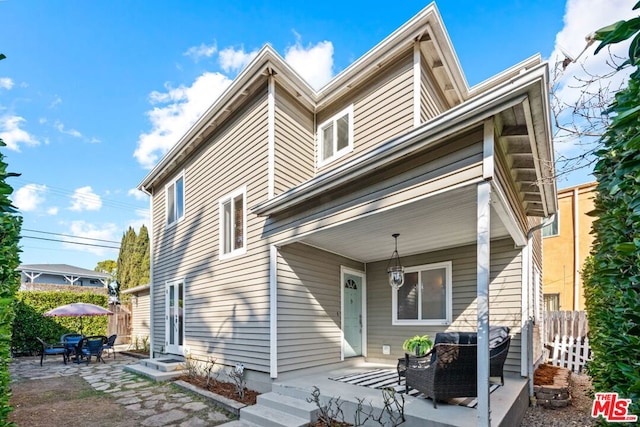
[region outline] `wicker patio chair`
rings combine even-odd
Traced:
[[[64,346],[60,344],[49,344],[44,341],[40,338],[36,337],[37,341],[41,344],[41,355],[40,364],[42,367],[44,358],[48,355],[62,355],[64,364],[67,364],[67,357],[66,350]]]
[[[473,344],[451,344],[443,343],[434,345],[435,360],[427,365],[416,363],[413,356],[406,354],[405,359],[406,368],[405,377],[407,394],[412,387],[433,400],[434,408],[437,408],[437,401],[457,397],[477,397],[477,346]]]
[[[115,342],[117,338],[117,334],[113,334],[107,338],[103,346],[103,351],[107,352],[107,357],[110,357],[109,352],[110,351],[113,355],[114,359],[116,358],[114,348]]]
[[[503,370],[504,366],[508,353],[510,345],[510,341],[511,337],[508,336],[500,342],[496,342],[492,343],[490,339],[490,376],[491,377],[500,377],[501,381],[501,385],[504,385],[504,375]],[[495,347],[491,347],[493,345]]]
[[[91,336],[83,339],[86,344],[82,350],[84,354],[90,362],[91,357],[96,357],[97,361],[101,361],[105,363],[104,359],[102,357],[103,345],[107,338],[103,336]]]

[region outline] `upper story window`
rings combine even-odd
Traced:
[[[452,320],[452,262],[444,262],[406,268],[404,285],[396,290],[392,290],[392,325],[437,325],[450,324]]]
[[[542,229],[542,236],[544,237],[548,237],[557,236],[559,233],[559,213],[560,212],[556,213],[553,221]]]
[[[350,106],[318,126],[318,139],[319,143],[318,150],[318,166],[323,166],[353,150],[353,106]]]
[[[219,204],[220,230],[220,259],[228,258],[246,253],[246,186],[220,199]]]
[[[176,179],[166,186],[167,216],[167,225],[173,224],[181,220],[184,216],[184,174],[180,174]]]

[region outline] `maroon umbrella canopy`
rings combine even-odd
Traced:
[[[43,316],[56,317],[80,317],[79,331],[82,335],[83,331],[82,318],[85,316],[94,316],[113,315],[114,313],[104,308],[97,305],[86,303],[72,303],[57,307],[44,313]]]
[[[85,303],[73,303],[57,307],[44,313],[43,316],[75,317],[109,315],[113,315],[114,313],[104,308],[97,305]]]

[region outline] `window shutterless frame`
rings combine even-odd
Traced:
[[[246,231],[247,227],[246,220],[246,186],[226,195],[219,200],[219,259],[222,260],[234,257],[246,253]]]
[[[185,187],[184,170],[178,175],[172,181],[165,186],[166,214],[167,221],[166,222],[167,227],[174,225],[184,218],[185,212]]]
[[[409,267],[405,267],[405,284],[397,290],[391,288],[392,296],[392,325],[447,325],[452,323],[452,261],[443,262]],[[434,285],[429,283],[425,284],[429,279],[430,274],[442,269],[442,273],[438,279],[443,279],[444,283],[436,285],[445,294],[442,303],[444,315],[438,318],[428,317],[433,313],[428,312],[429,302],[429,287]],[[413,309],[416,318],[410,318],[407,312]],[[403,310],[399,310],[400,302],[408,306]],[[411,279],[415,280],[415,286],[411,284]]]
[[[317,133],[317,139],[318,143],[317,150],[317,160],[318,168],[328,164],[353,150],[353,105],[350,106],[336,114],[332,117],[318,126]]]

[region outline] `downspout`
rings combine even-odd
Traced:
[[[532,328],[535,317],[531,315],[530,307],[533,301],[527,301],[527,308],[526,308],[528,316],[527,323],[527,373],[530,402],[533,402],[534,396],[534,386],[533,381],[534,371],[533,348],[533,332]],[[554,221],[556,215],[552,213],[552,215],[544,219],[541,223],[530,228],[527,234],[527,241],[529,242],[527,246],[528,256],[528,262],[526,266],[523,267],[527,269],[528,284],[530,289],[532,286],[532,273],[531,268],[533,264],[533,259],[532,248],[530,243],[534,233],[539,230],[550,224]],[[527,295],[532,290],[528,289]]]
[[[575,311],[579,310],[579,282],[580,278],[579,273],[579,218],[578,212],[579,206],[579,190],[577,187],[573,189],[573,229],[574,239],[573,243],[574,247],[574,267],[573,290],[574,295],[573,302],[573,310]]]
[[[149,196],[149,204],[150,226],[151,231],[149,233],[150,269],[149,275],[150,295],[150,302],[149,307],[150,313],[149,326],[150,330],[149,345],[150,358],[154,359],[154,344],[155,340],[154,338],[155,332],[154,309],[155,306],[154,301],[155,296],[154,293],[154,259],[153,255],[154,251],[153,214],[153,192],[148,190],[143,185],[139,189]]]

